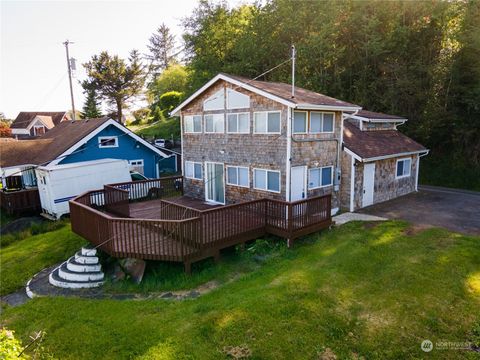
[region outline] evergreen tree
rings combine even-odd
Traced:
[[[100,102],[95,87],[88,83],[88,81],[83,81],[82,86],[84,89],[83,93],[86,95],[85,102],[82,110],[81,117],[83,119],[97,118],[102,117],[102,113],[100,107]]]
[[[154,79],[173,62],[176,60],[175,48],[175,37],[170,30],[165,24],[162,24],[150,38],[147,46],[150,52],[146,57],[150,62],[150,70],[152,73]]]
[[[134,99],[142,93],[145,82],[145,69],[141,62],[138,51],[135,50],[131,52],[128,63],[116,55],[112,56],[105,51],[98,55],[94,55],[90,61],[83,65],[86,69],[88,78],[87,80],[91,87],[93,87],[101,100],[106,100],[109,105],[115,106],[117,121],[122,122],[123,109],[128,107],[128,102]]]

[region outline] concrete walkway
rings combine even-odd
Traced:
[[[383,221],[388,220],[387,218],[370,215],[365,214],[346,212],[348,213],[343,213],[339,215],[332,218],[336,225],[342,225],[348,222],[353,221]]]

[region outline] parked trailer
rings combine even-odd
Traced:
[[[99,160],[80,162],[69,164],[46,166],[38,167],[36,170],[37,181],[43,215],[49,218],[58,219],[62,216],[70,212],[69,205],[69,200],[85,192],[103,188],[104,185],[114,183],[131,181],[129,166],[127,160],[109,159],[103,159]]]

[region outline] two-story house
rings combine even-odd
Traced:
[[[60,112],[20,112],[11,125],[12,135],[14,138],[25,139],[34,138],[43,135],[54,127],[62,122],[70,119],[67,112],[64,111]]]
[[[354,192],[362,193],[364,181],[357,181],[363,174],[364,162],[381,159],[364,157],[352,143],[363,141],[361,136],[350,137],[350,133],[362,132],[365,128],[365,135],[381,134],[385,131],[395,131],[404,139],[414,142],[396,131],[396,124],[400,121],[386,121],[385,124],[358,116],[362,107],[297,87],[292,90],[291,84],[253,80],[225,74],[218,74],[171,112],[181,117],[183,173],[185,177],[184,190],[186,195],[219,204],[227,204],[267,197],[289,201],[295,201],[328,193],[332,193],[332,207],[335,212],[341,207],[353,210],[350,205],[351,199],[362,205],[361,200],[355,199]],[[353,181],[343,183],[346,176],[351,181],[352,157],[354,165],[359,164],[354,171]],[[395,196],[378,196],[372,202],[382,201]],[[345,147],[344,133],[349,137],[349,148]],[[417,143],[416,154],[426,150]],[[379,177],[385,176],[378,165]],[[408,173],[416,173],[418,166]],[[347,166],[342,163],[349,164],[348,170],[341,171]],[[402,194],[406,191],[396,191],[396,195]],[[352,188],[349,183],[359,183]],[[411,161],[409,167],[417,162]],[[393,145],[389,150],[396,150]]]

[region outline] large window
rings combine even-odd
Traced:
[[[205,133],[224,133],[224,114],[211,114],[207,115],[204,115],[205,125]]]
[[[106,136],[102,137],[98,137],[98,143],[100,148],[111,148],[118,147],[118,140],[117,136]]]
[[[235,185],[243,187],[249,187],[249,168],[247,167],[231,166],[227,166],[227,184],[230,185]]]
[[[203,179],[202,172],[202,163],[198,162],[185,161],[185,176],[186,178],[202,180]]]
[[[250,118],[249,113],[233,113],[227,115],[227,132],[230,133],[249,133],[250,131]]]
[[[309,169],[309,178],[308,189],[314,189],[324,187],[332,185],[333,181],[333,166],[326,167],[316,168]]]
[[[293,133],[307,133],[307,112],[305,111],[295,111],[294,113],[293,126]]]
[[[186,116],[184,117],[185,129],[185,133],[201,133],[202,131],[202,119],[201,115],[194,115],[192,116]]]
[[[254,188],[256,189],[269,191],[274,192],[280,192],[280,171],[269,170],[263,169],[254,169]]]
[[[334,113],[316,112],[312,111],[310,114],[310,133],[330,133],[334,132]]]
[[[280,134],[281,124],[281,120],[280,122],[281,115],[280,111],[275,111],[271,112],[254,112],[254,133],[259,134]]]
[[[411,172],[411,158],[403,158],[405,159],[401,159],[397,160],[396,167],[396,178],[401,178],[410,176]]]

